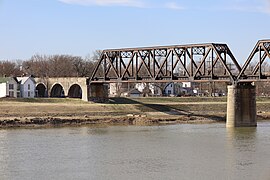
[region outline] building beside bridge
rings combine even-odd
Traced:
[[[15,97],[13,98],[19,97],[19,83],[17,79],[18,78],[10,77],[0,77],[0,98],[7,97]]]
[[[0,77],[0,97],[26,98],[43,97],[60,97],[79,98],[85,101],[89,100],[90,87],[88,82],[88,78],[84,77],[84,78],[69,77],[59,78],[43,78],[21,77]]]
[[[0,77],[0,97],[22,98],[34,98],[36,94],[36,83],[33,77]]]
[[[132,83],[125,82],[121,83],[110,83],[109,88],[109,96],[114,97],[121,97],[119,96],[128,97],[133,97],[132,94],[133,91],[136,90],[140,92],[140,97],[157,96],[187,96],[198,95],[198,83],[192,82],[178,82],[158,83]]]
[[[36,93],[36,83],[34,79],[35,78],[29,77],[17,77],[18,84],[19,90],[19,96],[17,97],[28,98],[34,98]]]

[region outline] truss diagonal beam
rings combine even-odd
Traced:
[[[158,76],[162,70],[162,69],[167,61],[170,54],[171,54],[171,49],[168,54],[167,52],[167,54],[162,64],[158,70],[155,78],[156,80]],[[165,71],[165,73],[166,73],[166,72]]]
[[[257,42],[257,43],[250,54],[248,58],[245,62],[243,66],[241,71],[240,72],[237,77],[237,79],[241,79],[239,78],[244,75],[244,73],[246,70],[251,61],[258,50],[258,47],[260,43],[260,41]]]
[[[108,73],[111,67],[112,67],[117,77],[119,78],[119,76],[118,72],[113,64],[112,60],[113,62],[113,58],[110,58],[106,52],[105,54],[106,58],[105,61],[106,63],[106,59],[107,59],[110,65],[107,71]],[[107,76],[107,73],[106,74]]]
[[[141,58],[142,62],[145,67],[147,71],[151,78],[152,77],[153,78],[152,74],[150,70],[150,66],[149,68],[145,62],[145,60],[147,56],[146,55],[143,59],[141,52],[138,51],[139,57]]]
[[[214,47],[214,51],[215,51],[217,56],[220,60],[227,73],[228,73],[232,81],[234,81],[235,80],[232,73],[231,72],[228,67],[224,60],[221,56],[219,52],[217,51],[216,47]]]
[[[166,82],[205,81],[223,81],[230,82],[234,81],[240,70],[242,70],[235,58],[226,44],[217,44],[209,43],[207,44],[177,45],[173,46],[161,46],[141,48],[111,49],[103,51],[100,59],[97,63],[92,76],[91,77],[91,82],[125,82],[123,81],[132,82]],[[232,72],[228,66],[226,61],[232,61],[232,63],[236,68],[237,72]],[[206,60],[208,57],[212,60],[209,64],[211,70],[206,73]],[[222,68],[222,72],[227,72],[224,74],[220,73],[221,71],[213,70],[219,61],[218,68]],[[210,72],[212,76],[209,76]]]
[[[269,60],[270,58],[270,40],[262,40],[258,41],[250,54],[244,64],[242,69],[238,75],[237,77],[237,81],[241,81],[243,80],[247,81],[248,79],[252,79],[252,81],[259,81],[262,79],[270,78],[269,74],[268,74],[265,72],[263,72],[263,64],[268,56]],[[253,68],[254,60],[256,63],[256,64]],[[249,66],[251,70],[247,70]],[[256,55],[258,55],[259,58],[258,59]]]
[[[135,55],[135,53],[133,53],[132,56],[129,61],[127,66],[124,71],[121,77],[123,79],[126,73],[128,73],[129,77],[130,75],[128,71],[130,71],[128,69],[133,61],[133,59]],[[132,66],[132,68],[133,68],[133,67]]]
[[[153,76],[156,77],[156,69],[155,69],[157,65],[157,69],[158,67],[160,70],[160,66],[156,59],[155,55],[154,57],[155,51],[154,49],[152,53],[152,51],[150,51],[150,54],[153,59]],[[164,73],[161,71],[162,76],[164,76]]]
[[[197,69],[194,74],[194,79],[199,72],[201,73],[200,70],[202,66],[205,62],[207,57],[209,54],[211,50],[210,48],[209,48],[203,58]]]
[[[256,65],[251,74],[254,75],[257,73],[262,63],[263,63],[267,56],[266,51],[261,58],[260,56],[260,60]]]
[[[187,75],[188,73],[188,78],[190,75],[187,69],[186,68],[184,63],[182,62],[181,57],[184,53],[181,53],[180,57],[174,48],[174,52],[177,58],[177,60],[174,66],[173,67],[174,70],[178,62],[180,62],[182,66],[182,67],[184,70]]]

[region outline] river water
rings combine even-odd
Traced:
[[[242,179],[249,180],[270,180],[270,122],[260,122],[257,128],[248,128],[226,129],[224,124],[184,124],[164,126],[120,126],[98,127],[89,126],[81,127],[50,128],[32,129],[4,129],[0,130],[0,179],[62,179],[66,180],[81,179],[106,180],[139,180],[147,179],[162,180],[173,180],[178,179],[185,180],[199,179],[212,180],[238,180]]]

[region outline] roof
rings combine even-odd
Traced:
[[[31,78],[29,77],[17,77],[17,80],[21,83],[19,84],[23,84],[30,78],[30,81],[31,79],[34,83],[35,81]]]
[[[0,77],[0,83],[4,83],[8,81],[9,79],[9,77]]]
[[[16,81],[17,82],[18,82],[16,78],[12,77],[0,77],[0,83],[5,83],[11,80],[12,79]]]
[[[137,89],[133,89],[128,92],[130,94],[141,94],[141,92]]]

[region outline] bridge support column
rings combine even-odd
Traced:
[[[235,85],[228,86],[227,107],[227,114],[226,127],[252,127],[257,126],[256,113],[256,91],[255,86],[250,83],[239,83]]]
[[[107,84],[99,83],[94,83],[96,84],[92,83],[94,84],[90,84],[90,95],[89,100],[91,101],[98,102],[102,102],[100,103],[108,101],[108,86]]]

